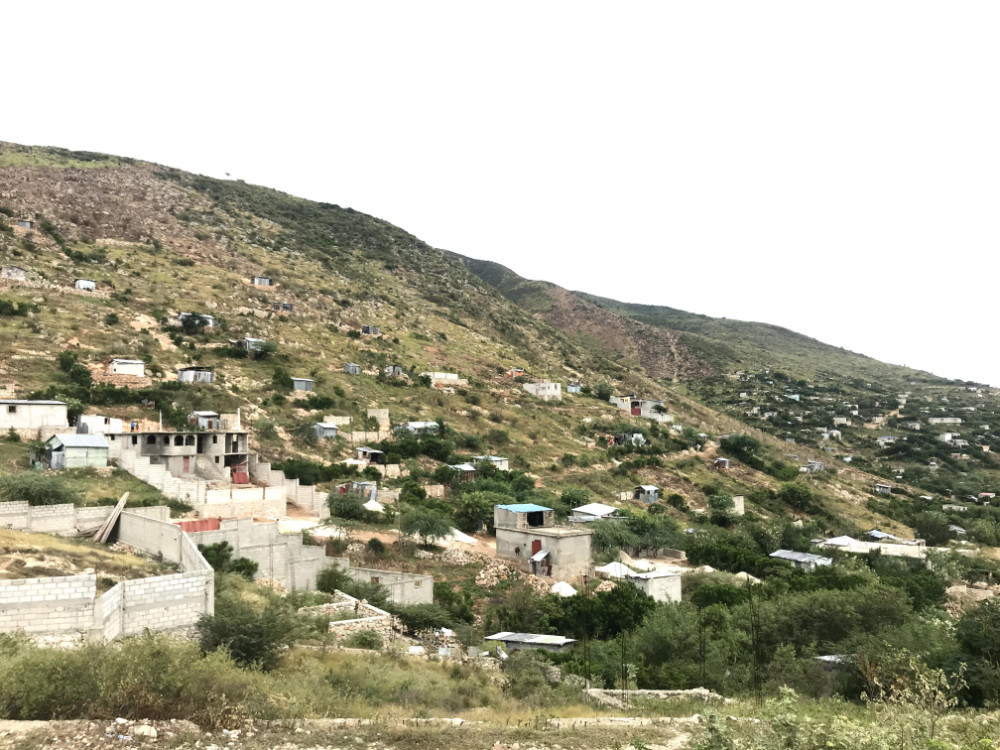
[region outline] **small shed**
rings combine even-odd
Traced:
[[[376,464],[383,465],[387,463],[387,455],[382,451],[367,446],[357,447],[355,452],[357,460],[367,461],[372,464]]]
[[[403,375],[404,371],[402,366],[397,364],[398,365],[389,365],[385,367],[384,371],[386,376],[394,377],[398,377]]]
[[[486,461],[493,465],[498,471],[509,471],[509,460],[505,457],[490,455],[478,455],[471,458],[477,463]]]
[[[84,434],[59,434],[51,437],[46,444],[46,454],[47,462],[51,468],[56,469],[91,467],[106,467],[108,462],[109,445],[106,439],[100,435]]]
[[[230,340],[230,345],[236,348],[249,352],[253,352],[262,351],[266,343],[266,339],[262,339],[246,336],[237,340]]]
[[[361,375],[361,368],[359,364],[353,363],[345,363],[343,368],[346,373],[350,375]]]
[[[272,304],[272,310],[278,312],[293,312],[293,306],[291,303],[275,301]]]
[[[220,418],[218,413],[213,411],[193,411],[188,416],[188,421],[193,424],[202,429],[218,429],[220,426]]]
[[[214,316],[206,314],[190,312],[182,312],[177,315],[177,322],[183,326],[185,322],[190,319],[195,325],[207,328],[212,328],[216,326],[216,322]]]
[[[399,433],[407,432],[415,436],[419,436],[437,434],[440,428],[439,422],[434,421],[409,421],[395,428],[394,432]]]
[[[620,517],[615,515],[619,510],[612,506],[600,503],[591,503],[572,509],[571,519],[585,522],[610,519]]]
[[[375,325],[362,325],[361,332],[362,334],[371,335],[380,335],[380,327]]]
[[[525,633],[501,632],[485,637],[486,641],[502,644],[508,652],[520,650],[532,650],[565,651],[578,641],[558,635],[545,635]]]
[[[17,219],[17,226],[21,228],[28,229],[34,229],[34,221],[29,219]]]
[[[582,386],[580,381],[569,381],[567,385],[567,393],[580,393]]]
[[[652,485],[640,485],[634,488],[633,499],[641,501],[650,504],[658,502],[660,489],[659,487]]]
[[[272,286],[272,281],[269,277],[259,276],[252,276],[252,284],[255,286]]]
[[[303,391],[310,392],[314,391],[314,382],[312,379],[291,377],[294,392],[295,391]]]
[[[518,367],[512,367],[505,372],[505,376],[512,378],[523,376],[525,373],[525,369]]]
[[[728,470],[731,466],[731,462],[729,458],[721,457],[717,457],[713,463],[713,468],[720,470]]]
[[[833,561],[832,558],[814,554],[788,550],[777,550],[768,556],[774,559],[779,559],[787,561],[797,567],[808,572],[814,571],[817,566],[831,566]]]
[[[116,375],[123,375],[141,377],[145,377],[144,364],[143,360],[114,358],[110,362],[108,368],[109,374]]]
[[[337,437],[338,425],[326,422],[317,422],[312,427],[313,431],[317,439],[331,439]]]
[[[459,474],[458,478],[460,482],[464,482],[471,481],[475,478],[476,470],[472,464],[466,463],[459,463],[461,464],[449,465],[451,469]]]
[[[96,282],[92,280],[78,278],[75,280],[74,287],[75,289],[89,291],[96,291]]]
[[[205,367],[193,366],[178,369],[177,380],[181,382],[191,383],[198,382],[210,383],[214,382],[214,369],[210,367]]]
[[[880,494],[891,495],[891,491],[892,489],[891,485],[883,483],[876,483],[874,488],[876,493]]]

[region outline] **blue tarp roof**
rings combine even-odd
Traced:
[[[511,504],[497,506],[502,509],[514,512],[523,513],[529,512],[546,511],[553,510],[550,508],[530,503],[523,503],[521,504]]]

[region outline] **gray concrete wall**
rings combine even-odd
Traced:
[[[9,580],[0,581],[0,631],[9,632],[20,630],[30,634],[76,632],[89,630],[93,626],[96,591],[96,574],[49,578]]]
[[[251,519],[223,520],[218,531],[193,532],[189,535],[194,543],[200,545],[212,545],[226,540],[233,548],[235,557],[244,557],[258,563],[257,579],[273,580],[288,590],[314,590],[318,573],[326,567],[334,563],[334,559],[326,557],[324,548],[303,544],[301,534],[280,534],[276,523],[256,524]]]
[[[680,575],[645,579],[637,578],[630,579],[638,589],[660,602],[681,602],[681,584],[682,580]]]
[[[531,572],[531,544],[533,540],[541,540],[541,549],[549,552],[549,559],[551,566],[551,577],[564,580],[576,579],[590,572],[591,564],[591,533],[587,530],[580,530],[584,533],[572,535],[545,535],[543,529],[523,530],[496,528],[496,555],[517,562],[524,571]]]
[[[112,506],[77,507],[71,504],[64,504],[45,506],[31,506],[24,502],[0,502],[0,527],[14,530],[65,535],[74,535],[84,530],[95,529],[104,521],[112,510]]]
[[[347,572],[355,581],[368,582],[375,580],[389,591],[389,597],[392,602],[405,605],[427,603],[433,603],[433,577],[429,575],[423,575],[363,568],[347,567]]]

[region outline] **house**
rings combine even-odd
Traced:
[[[400,433],[407,432],[415,436],[420,436],[433,434],[437,434],[440,428],[439,422],[433,421],[410,421],[396,427],[394,433]]]
[[[549,381],[540,381],[532,383],[523,383],[522,388],[529,393],[544,401],[561,401],[562,397],[561,387],[561,383]]]
[[[647,442],[644,433],[621,433],[610,436],[609,445],[622,446],[626,445],[639,446],[644,446]]]
[[[842,426],[851,426],[851,420],[847,417],[840,416],[836,417],[833,417],[833,427]]]
[[[896,437],[894,436],[887,435],[877,438],[876,442],[879,447],[883,448],[896,442]]]
[[[267,343],[265,339],[255,338],[246,336],[241,339],[229,341],[230,345],[234,347],[249,352],[247,353],[263,351],[265,344]]]
[[[184,312],[179,312],[176,318],[177,324],[184,327],[186,321],[190,320],[193,325],[208,328],[213,328],[218,326],[214,316],[202,313]]]
[[[272,281],[269,277],[261,276],[253,276],[251,280],[254,286],[273,286]]]
[[[933,425],[958,425],[962,423],[962,419],[953,417],[929,417],[927,420],[928,424]]]
[[[279,312],[293,312],[293,306],[291,303],[275,301],[272,304],[272,311]]]
[[[466,482],[471,481],[475,478],[476,470],[472,464],[468,463],[459,463],[461,464],[449,465],[449,468],[458,473],[458,480],[461,482]]]
[[[52,469],[62,469],[92,467],[104,467],[108,466],[109,448],[108,442],[102,435],[76,434],[58,434],[51,437],[46,443],[46,462]]]
[[[371,464],[385,465],[388,461],[385,452],[366,446],[356,448],[355,453],[356,460],[367,461]]]
[[[5,266],[0,268],[0,279],[6,279],[12,281],[27,281],[28,273],[25,269],[15,266]]]
[[[650,504],[658,502],[660,489],[656,486],[652,485],[640,485],[635,487],[633,493],[633,499],[641,501]]]
[[[509,462],[508,458],[490,455],[478,455],[471,458],[477,463],[484,462],[488,462],[494,466],[499,471],[509,471]]]
[[[180,382],[192,383],[199,382],[210,383],[214,382],[214,369],[210,367],[193,366],[178,369],[177,380]]]
[[[632,573],[627,579],[641,591],[655,600],[661,602],[680,602],[682,598],[682,579],[680,573],[660,570],[641,573]]]
[[[34,221],[29,219],[17,219],[17,226],[21,228],[28,229],[34,229]]]
[[[892,490],[892,486],[884,483],[875,483],[874,489],[876,493],[881,494],[890,495]]]
[[[592,503],[572,509],[571,519],[580,522],[589,522],[599,520],[606,520],[616,518],[623,518],[623,516],[616,516],[618,509],[612,506],[600,503]]]
[[[918,431],[922,428],[922,423],[918,420],[910,421],[904,422],[902,426],[907,429],[912,430]]]
[[[580,524],[569,526],[555,526],[554,510],[543,506],[527,503],[494,506],[494,525],[496,532],[496,556],[516,562],[526,572],[567,580],[581,577],[590,573],[592,531]]]
[[[582,385],[580,381],[569,381],[567,385],[567,393],[581,393]]]
[[[485,638],[485,640],[503,645],[507,652],[511,652],[519,650],[532,650],[565,651],[578,641],[561,636],[506,632],[500,632]]]
[[[728,470],[731,466],[731,462],[729,458],[721,457],[717,457],[713,463],[713,468],[721,470]]]
[[[380,335],[380,327],[373,325],[362,325],[361,332],[362,334],[373,335]]]
[[[314,383],[313,379],[292,377],[292,391],[301,391],[312,392],[314,389]]]
[[[112,433],[121,433],[123,430],[123,419],[108,417],[100,415],[81,415],[77,417],[77,427],[76,432],[79,434],[102,435]]]
[[[959,536],[963,536],[967,533],[964,528],[957,525],[952,524],[948,526],[948,530],[953,533]]]
[[[384,372],[386,376],[393,377],[399,377],[403,375],[404,371],[402,366],[397,364],[398,365],[389,365],[384,368]]]
[[[337,437],[338,425],[326,422],[317,422],[312,425],[312,429],[317,439],[331,439]]]
[[[346,373],[350,375],[361,375],[361,368],[359,364],[353,363],[345,363],[343,368]]]
[[[818,566],[831,566],[833,561],[832,558],[810,553],[786,550],[781,549],[774,552],[768,556],[774,559],[779,559],[787,561],[799,569],[811,572]]]
[[[28,432],[49,428],[55,430],[68,427],[68,408],[65,402],[54,400],[36,400],[0,399],[0,429],[5,433],[11,429]]]
[[[210,430],[218,429],[221,423],[219,413],[212,411],[193,411],[188,416],[189,423],[196,426],[201,429]]]
[[[824,462],[813,460],[807,460],[806,464],[800,468],[800,472],[805,473],[815,473],[824,470],[825,466]]]
[[[96,282],[92,280],[84,279],[76,279],[74,284],[74,288],[79,290],[90,291],[96,291]]]
[[[516,367],[512,367],[505,372],[505,376],[510,378],[514,378],[524,376],[525,372],[524,368]]]
[[[116,358],[111,360],[108,366],[108,374],[113,375],[123,375],[141,377],[145,376],[143,360],[129,359],[122,359]]]

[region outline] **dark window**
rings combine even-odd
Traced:
[[[195,437],[192,435],[190,435],[185,438],[185,445],[191,446],[195,445]]]
[[[219,456],[215,456],[214,461],[215,459],[215,463],[219,464]]]
[[[16,413],[17,409],[16,405],[8,405],[8,413]]]
[[[156,443],[156,436],[150,434],[147,438],[147,444],[152,445]]]
[[[218,436],[213,434],[212,439],[213,444],[217,444],[218,442]]]
[[[527,513],[527,522],[530,527],[540,527],[544,525],[544,514],[541,510]]]
[[[184,440],[182,436],[181,435],[177,435],[174,439],[174,445],[177,446],[181,446],[184,444]]]

